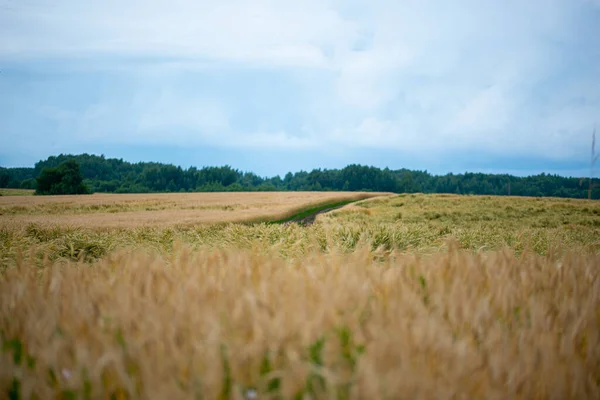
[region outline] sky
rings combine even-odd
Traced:
[[[0,0],[0,166],[32,166],[36,161],[62,153],[90,153],[132,161],[157,161],[186,166],[226,165],[267,176],[317,168],[340,168],[353,163],[380,167],[419,169],[434,173],[497,172],[524,176],[542,172],[571,176],[589,176],[591,140],[595,124],[600,128],[600,0],[368,0],[223,0],[215,1],[191,0]]]

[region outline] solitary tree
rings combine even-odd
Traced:
[[[74,160],[67,160],[55,168],[44,168],[37,179],[37,189],[35,194],[40,195],[53,195],[76,194],[88,194],[89,190],[83,182],[83,178],[81,174],[79,164]]]

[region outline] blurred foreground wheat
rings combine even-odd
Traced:
[[[249,250],[204,250],[176,249],[166,258],[137,251],[121,251],[108,255],[95,263],[49,262],[41,266],[22,260],[0,273],[0,330],[3,350],[0,354],[0,387],[3,395],[44,398],[243,398],[478,399],[573,399],[600,398],[600,255],[564,252],[541,255],[525,252],[517,256],[510,250],[476,254],[451,247],[446,251],[427,256],[401,254],[382,257],[365,248],[349,254],[310,253],[295,262]]]

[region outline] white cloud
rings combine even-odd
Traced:
[[[364,51],[348,53],[339,62],[339,76],[336,82],[337,95],[341,104],[356,108],[367,112],[376,110],[388,101],[394,98],[398,88],[395,84],[394,76],[411,64],[411,56],[403,49],[385,48],[375,48]]]
[[[272,148],[277,149],[311,149],[317,147],[317,142],[305,138],[291,135],[283,130],[276,132],[250,132],[235,134],[231,134],[221,137],[219,141],[211,143],[216,146],[225,146],[249,148],[253,150],[258,149]]]
[[[136,132],[159,132],[170,131],[169,137],[177,136],[177,132],[193,130],[201,137],[208,138],[229,130],[229,121],[224,107],[210,100],[190,98],[182,98],[169,91],[164,91],[155,97],[141,96],[133,102],[134,113],[136,119],[137,127]]]
[[[464,105],[457,114],[453,126],[454,130],[458,132],[464,132],[468,134],[486,134],[498,132],[507,128],[510,121],[510,117],[514,114],[509,100],[506,93],[502,89],[497,86],[493,86],[484,89],[467,100]]]
[[[38,2],[30,4],[4,0],[8,8],[0,19],[4,23],[0,43],[0,54],[4,56],[43,55],[76,56],[97,54],[166,57],[237,62],[253,62],[266,65],[316,66],[324,63],[320,46],[334,46],[350,31],[336,14],[317,1],[293,2],[227,0],[218,2],[182,0],[162,1],[133,0],[125,2],[113,0],[106,1],[80,2],[72,0]]]

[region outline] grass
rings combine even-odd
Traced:
[[[417,194],[364,199],[318,216],[311,226],[265,222],[104,227],[25,222],[26,212],[0,226],[0,393],[27,398],[34,392],[39,398],[289,398],[386,399],[409,398],[538,398],[583,399],[600,397],[600,203],[580,200],[430,195]],[[292,206],[282,219],[300,219],[326,205]],[[173,196],[167,201],[190,204]],[[224,205],[242,203],[239,197]]]
[[[327,202],[315,205],[310,205],[307,207],[298,209],[290,215],[286,217],[276,220],[270,222],[280,224],[282,223],[297,222],[302,223],[304,220],[311,219],[320,213],[326,212],[326,211],[342,207],[357,200],[341,200],[343,201]]]
[[[32,196],[36,190],[20,189],[0,188],[0,196]]]

